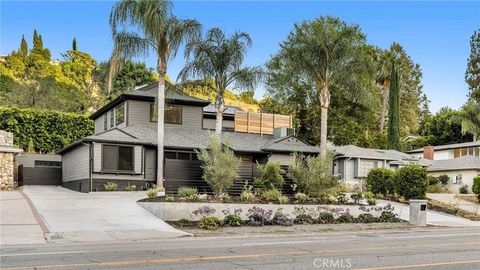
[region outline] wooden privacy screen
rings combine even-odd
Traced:
[[[280,115],[264,113],[248,112],[236,110],[235,114],[234,123],[235,132],[242,132],[260,134],[273,134],[273,128],[281,127],[292,128],[292,121],[291,116],[284,115]]]

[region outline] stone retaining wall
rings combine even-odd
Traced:
[[[0,130],[0,190],[10,190],[14,188],[15,155],[22,151],[13,146],[13,134],[2,130]]]

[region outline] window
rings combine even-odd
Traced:
[[[110,127],[113,127],[114,125],[114,111],[112,110],[109,112],[110,116]]]
[[[180,152],[178,154],[178,159],[181,160],[190,160],[190,153],[186,153]]]
[[[102,159],[102,171],[119,171],[132,172],[134,168],[134,154],[133,147],[131,146],[104,145],[103,144]]]
[[[36,167],[61,167],[63,162],[53,161],[35,160],[34,165]]]
[[[125,103],[122,103],[122,104],[118,106],[115,108],[116,124],[117,125],[124,123],[125,119]]]
[[[166,151],[164,154],[164,158],[166,159],[170,159],[187,160],[198,160],[197,154],[196,153],[186,152],[176,152]]]
[[[164,118],[165,123],[168,124],[182,124],[182,107],[178,106],[170,105],[165,105]],[[152,103],[150,106],[150,122],[157,122],[157,114],[155,110],[155,104]]]
[[[108,126],[108,118],[107,114],[109,113],[105,113],[103,119],[104,117],[103,121],[104,119],[104,130],[107,130]]]

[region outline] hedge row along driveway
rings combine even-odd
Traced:
[[[72,113],[66,113],[54,111],[34,109],[22,109],[6,107],[0,107],[0,130],[4,130],[14,133],[14,144],[28,152],[49,153],[53,153],[61,149],[67,145],[86,136],[93,134],[93,121],[86,116]]]

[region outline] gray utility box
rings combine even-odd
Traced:
[[[427,200],[410,200],[410,205],[409,220],[410,224],[411,224],[415,226],[419,226],[423,227],[426,226],[427,204]]]

